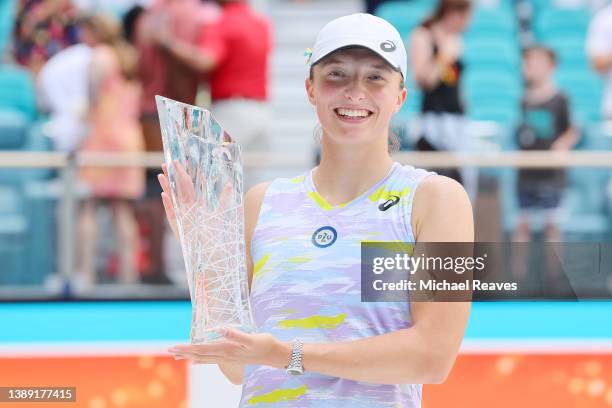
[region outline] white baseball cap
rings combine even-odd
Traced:
[[[318,34],[308,62],[310,68],[323,58],[333,52],[342,48],[354,46],[364,47],[374,52],[385,60],[406,79],[407,75],[407,53],[402,39],[396,28],[384,19],[365,13],[357,13],[337,18],[326,24]]]

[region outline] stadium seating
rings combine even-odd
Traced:
[[[377,8],[376,14],[393,24],[399,32],[402,38],[407,38],[415,27],[424,20],[434,7],[435,3],[430,1],[420,0],[422,1],[394,1],[386,2]]]
[[[53,267],[54,222],[53,201],[41,196],[40,192],[54,174],[50,169],[0,169],[0,257],[6,261],[3,265],[3,272],[0,276],[0,284],[5,285],[28,284],[41,284]],[[3,65],[0,69],[0,150],[11,151],[51,151],[51,143],[42,133],[36,121],[37,117],[33,82],[31,75],[27,71],[13,66]]]
[[[10,40],[13,29],[15,9],[17,0],[2,0],[0,3],[0,58],[4,53]]]
[[[10,65],[0,65],[0,109],[4,110],[9,109],[18,111],[24,114],[29,121],[35,120],[37,115],[36,108],[35,95],[33,79],[30,73],[24,69]]]

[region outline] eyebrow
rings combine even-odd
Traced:
[[[371,67],[376,69],[383,70],[391,72],[394,72],[394,70],[390,65],[383,63],[377,63],[371,66]],[[323,67],[328,65],[345,63],[345,62],[336,58],[330,58],[332,59],[327,59],[321,62],[321,66]]]

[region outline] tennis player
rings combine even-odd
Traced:
[[[243,385],[240,407],[420,407],[423,383],[441,383],[447,378],[459,350],[469,313],[469,303],[451,302],[361,302],[361,269],[360,246],[361,241],[442,242],[473,242],[472,207],[462,186],[452,179],[393,161],[389,152],[389,126],[392,115],[399,111],[406,98],[407,55],[399,32],[385,20],[368,14],[353,14],[330,21],[319,33],[309,58],[310,74],[304,83],[309,100],[315,109],[322,130],[320,165],[292,179],[282,178],[253,187],[245,196],[245,229],[250,297],[258,333],[248,334],[229,328],[223,330],[223,340],[203,345],[178,345],[169,350],[177,357],[200,363],[216,363],[231,382]],[[162,197],[170,223],[177,234],[167,175],[160,175]]]

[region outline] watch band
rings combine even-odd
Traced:
[[[304,369],[302,364],[302,360],[303,344],[298,338],[292,344],[292,351],[291,358],[289,364],[286,368],[287,374],[294,375],[300,375],[304,373]]]

